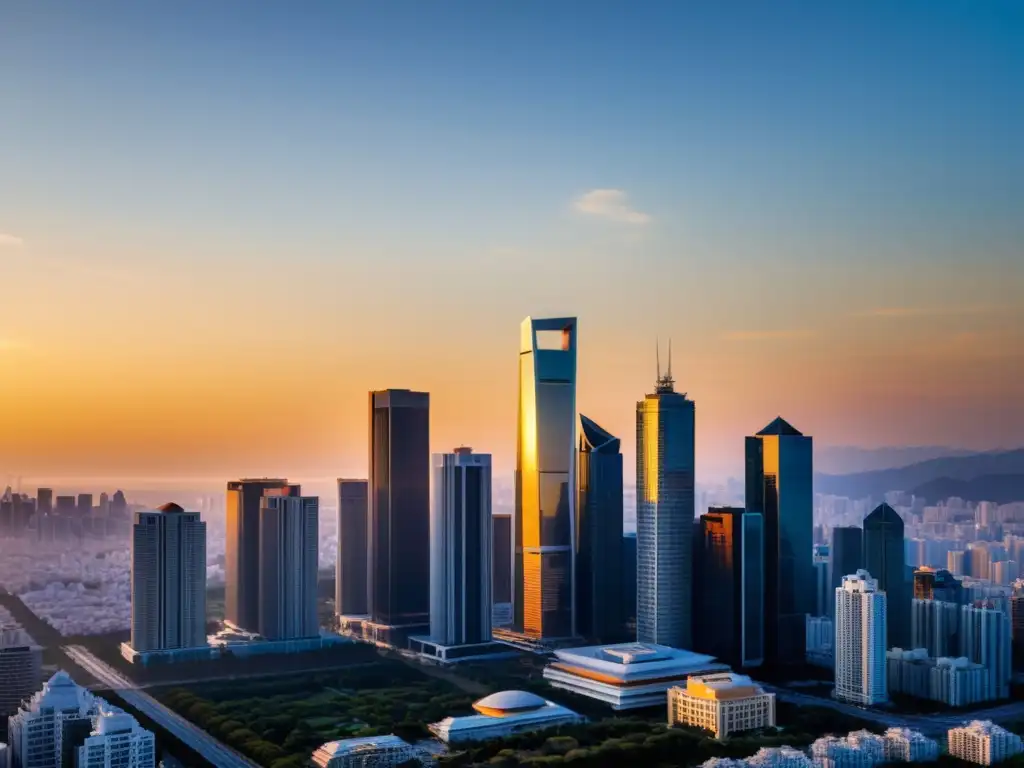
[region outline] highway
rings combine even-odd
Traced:
[[[142,691],[133,683],[81,645],[61,646],[69,658],[116,693],[130,705],[166,729],[218,768],[260,768],[257,764],[217,740],[209,734],[168,708],[148,694]]]

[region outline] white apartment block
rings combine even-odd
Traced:
[[[51,768],[61,766],[64,726],[70,721],[90,720],[98,714],[101,700],[73,682],[66,672],[60,671],[53,675],[49,681],[9,719],[8,734],[12,765],[22,768]]]
[[[700,768],[813,768],[814,764],[804,752],[789,746],[784,746],[776,748],[762,748],[754,755],[745,759],[719,758],[712,758],[704,762]]]
[[[1020,753],[1022,749],[1022,738],[988,721],[973,721],[956,728],[950,729],[948,733],[948,751],[951,756],[980,765],[992,765]]]
[[[884,762],[931,762],[937,760],[939,751],[938,743],[934,740],[925,737],[922,733],[905,728],[890,728],[883,734],[884,744]]]
[[[390,768],[408,763],[415,760],[422,766],[436,766],[436,760],[427,752],[406,742],[395,735],[379,736],[355,738],[326,743],[317,749],[311,757],[311,764],[317,768]]]
[[[755,730],[775,726],[775,695],[766,692],[748,677],[731,673],[688,677],[686,687],[671,687],[668,692],[669,725],[683,724],[712,731],[717,739],[723,739],[733,733]]]
[[[886,666],[886,594],[878,590],[878,583],[865,570],[859,570],[856,575],[845,576],[841,587],[836,589],[835,641],[834,645],[836,698],[863,705],[879,704],[888,701]]]
[[[156,768],[156,750],[154,734],[142,728],[132,716],[108,705],[103,705],[94,722],[94,730],[77,751],[76,768]]]

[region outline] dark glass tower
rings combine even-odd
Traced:
[[[405,633],[429,627],[430,515],[429,393],[392,389],[369,393],[370,438],[369,455],[369,536],[370,540],[369,595],[369,612],[372,622],[385,629],[385,642],[391,642],[389,630],[400,629]]]
[[[852,526],[840,526],[832,529],[832,537],[830,551],[830,585],[829,614],[834,620],[835,614],[835,590],[841,587],[843,577],[847,575],[855,575],[858,570],[864,569],[863,554],[863,531],[860,527]]]
[[[368,614],[368,485],[366,480],[338,479],[338,536],[335,601],[336,613],[341,616],[364,616]]]
[[[623,639],[624,619],[622,612],[623,465],[619,439],[614,437],[590,419],[581,415],[577,475],[578,494],[576,508],[576,593],[577,633],[598,643],[618,642]]]
[[[864,519],[864,556],[866,570],[878,581],[879,589],[886,593],[887,631],[886,648],[907,648],[910,641],[910,597],[905,571],[904,523],[897,512],[889,505],[883,503]]]
[[[765,660],[772,664],[803,664],[805,653],[805,616],[815,609],[815,577],[813,563],[813,470],[812,439],[797,430],[780,417],[756,435],[746,439],[746,509],[762,513],[764,522],[765,622]]]
[[[494,513],[492,524],[493,528],[492,565],[492,599],[495,604],[504,604],[511,605],[512,601],[512,515],[507,513]]]

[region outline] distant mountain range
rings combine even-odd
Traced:
[[[845,474],[871,472],[881,470],[898,468],[938,458],[968,456],[977,454],[977,451],[938,446],[884,447],[874,449],[846,446],[816,446],[814,459],[816,471],[825,474]]]
[[[845,474],[815,474],[815,490],[819,493],[855,498],[880,497],[888,491],[905,491],[922,497],[932,504],[955,495],[969,501],[990,501],[1001,503],[1024,500],[1024,449],[1006,451],[938,457],[900,467]]]

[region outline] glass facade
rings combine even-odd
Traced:
[[[898,513],[888,504],[881,504],[864,519],[864,554],[865,568],[878,583],[879,589],[887,594],[887,648],[897,647],[908,648],[910,641],[910,625],[911,587],[906,577],[904,534],[904,524]]]
[[[839,527],[833,528],[830,550],[830,587],[829,614],[834,620],[835,614],[835,590],[841,587],[844,576],[856,574],[860,570],[864,568],[863,549],[863,530],[858,526]]]
[[[429,623],[429,518],[430,512],[429,393],[393,389],[370,393],[370,445],[368,490],[370,551],[369,584],[369,613],[374,623],[390,627],[426,627]]]
[[[541,639],[569,637],[575,633],[573,597],[573,532],[575,512],[574,473],[575,436],[576,318],[536,319],[528,318],[522,322],[519,364],[519,388],[515,518],[514,629],[526,637]],[[557,349],[538,344],[538,335],[560,334]]]
[[[493,527],[492,568],[492,598],[494,603],[512,603],[512,515],[499,513],[494,515],[492,522]]]
[[[368,514],[367,481],[340,479],[338,483],[338,538],[335,597],[336,613],[346,616],[361,616],[368,614],[368,530],[367,526]]]
[[[765,660],[771,663],[802,664],[805,657],[805,615],[814,612],[816,599],[813,559],[813,467],[812,440],[779,418],[755,436],[746,439],[746,491],[747,509],[763,514],[765,539],[764,558],[765,584]]]

